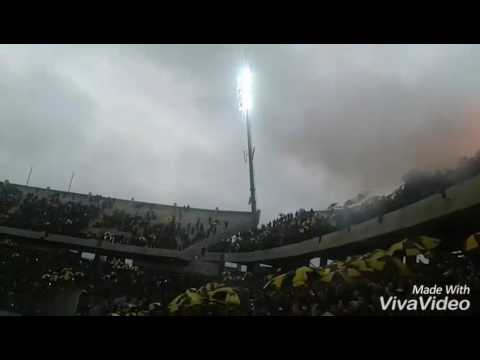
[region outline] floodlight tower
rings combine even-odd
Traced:
[[[254,218],[256,220],[257,212],[257,208],[255,190],[253,159],[255,150],[252,145],[251,132],[249,118],[249,112],[252,107],[252,95],[253,75],[248,65],[246,65],[240,72],[237,81],[237,85],[239,105],[239,109],[246,124],[247,132],[248,153],[250,188],[250,196],[249,203],[251,206],[251,211]]]

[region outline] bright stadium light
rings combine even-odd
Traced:
[[[237,80],[237,84],[239,103],[239,108],[241,112],[245,113],[251,110],[253,101],[252,96],[253,75],[248,65],[241,70]]]

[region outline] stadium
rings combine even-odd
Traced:
[[[253,109],[269,102],[254,101],[263,87],[254,85],[264,77],[259,76],[265,50],[258,47],[242,53],[233,45],[235,56],[241,59],[234,93],[240,112],[240,124],[246,131],[245,169],[235,160],[229,169],[243,173],[242,184],[227,183],[223,192],[219,181],[201,188],[199,199],[216,197],[217,207],[193,207],[170,201],[170,192],[184,200],[193,186],[203,182],[201,170],[193,176],[182,176],[164,165],[154,187],[167,198],[165,202],[129,200],[121,184],[114,191],[115,174],[98,186],[90,185],[97,172],[114,172],[115,165],[93,168],[77,193],[74,172],[63,191],[57,183],[56,167],[63,167],[61,160],[46,169],[47,186],[33,185],[38,165],[29,167],[24,184],[19,175],[6,179],[18,166],[16,157],[0,159],[5,175],[0,183],[0,310],[2,315],[39,316],[46,315],[69,316],[335,316],[470,315],[480,312],[480,158],[474,134],[475,122],[468,121],[463,140],[441,146],[440,135],[431,143],[424,137],[415,149],[415,159],[422,157],[422,149],[430,155],[421,162],[395,162],[400,171],[425,165],[425,169],[406,171],[401,178],[392,180],[388,189],[372,186],[375,192],[361,192],[345,201],[330,202],[337,192],[315,184],[304,197],[295,194],[302,185],[286,188],[281,177],[288,171],[263,173],[267,181],[255,182],[264,168],[254,167],[254,161],[273,162],[274,153],[265,154],[258,142],[254,145],[254,123],[261,113]],[[395,158],[387,153],[385,162],[375,146],[367,158],[385,165],[385,172],[371,164],[370,174],[352,178],[354,193],[366,183],[380,182]],[[128,169],[143,160],[122,155],[128,172],[136,173],[132,185],[146,188],[144,195],[159,199],[148,183],[137,179],[149,176]],[[224,163],[213,155],[202,161],[229,179],[229,170],[215,165]],[[187,185],[163,192],[161,184],[168,182],[167,175]],[[129,138],[132,148],[154,149],[156,143]],[[276,206],[293,197],[296,210]],[[293,138],[291,146],[306,146],[309,136],[304,133],[299,145]],[[250,209],[232,210],[227,206],[240,203],[248,204]],[[176,166],[183,159],[168,152],[166,156]],[[13,98],[1,104],[13,114]],[[354,169],[361,158],[349,155],[348,160]],[[382,150],[386,153],[396,148],[381,141]],[[276,196],[263,196],[275,186],[280,189]],[[331,193],[317,199],[312,194],[317,187],[320,193]],[[271,204],[267,216],[263,212],[262,201]],[[113,142],[109,151],[124,154]],[[177,50],[167,49],[161,56],[170,57]],[[367,143],[360,128],[354,136]],[[260,143],[268,147],[269,131]],[[449,127],[445,138],[458,135]],[[0,85],[9,91],[9,77]],[[87,156],[87,148],[80,148],[81,159]],[[369,98],[361,98],[360,110]],[[343,186],[339,179],[329,184]],[[38,156],[23,149],[32,159]],[[427,164],[438,156],[442,161]],[[91,163],[100,154],[93,152]],[[98,189],[105,189],[106,194],[97,194]],[[21,50],[16,56],[27,58]],[[27,51],[42,53],[38,48]],[[136,124],[129,131],[138,131]],[[46,141],[40,147],[50,146]]]

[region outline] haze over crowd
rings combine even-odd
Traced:
[[[475,45],[40,45],[0,45],[0,178],[24,184],[31,164],[33,169],[30,185],[66,190],[72,171],[76,174],[71,191],[172,204],[248,211],[248,168],[242,153],[246,148],[245,124],[241,121],[236,98],[236,77],[245,51],[254,75],[254,102],[251,116],[254,141],[258,204],[265,222],[282,212],[293,211],[301,207],[321,209],[334,202],[342,202],[365,190],[377,193],[388,192],[400,184],[402,175],[412,168],[440,168],[454,165],[459,157],[477,152],[480,129],[478,100],[480,93],[480,47]]]

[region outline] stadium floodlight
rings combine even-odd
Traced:
[[[253,221],[256,227],[257,221],[257,210],[255,190],[253,159],[255,150],[252,146],[250,123],[249,122],[249,112],[252,108],[253,102],[253,96],[252,92],[253,82],[253,75],[248,65],[246,65],[240,72],[237,79],[237,87],[239,104],[239,108],[246,123],[247,130],[248,152],[249,167],[250,187],[250,194],[249,205],[250,203],[253,217]]]
[[[237,86],[239,102],[239,108],[242,113],[245,113],[251,110],[253,102],[252,95],[253,75],[248,65],[241,70],[237,80]]]

